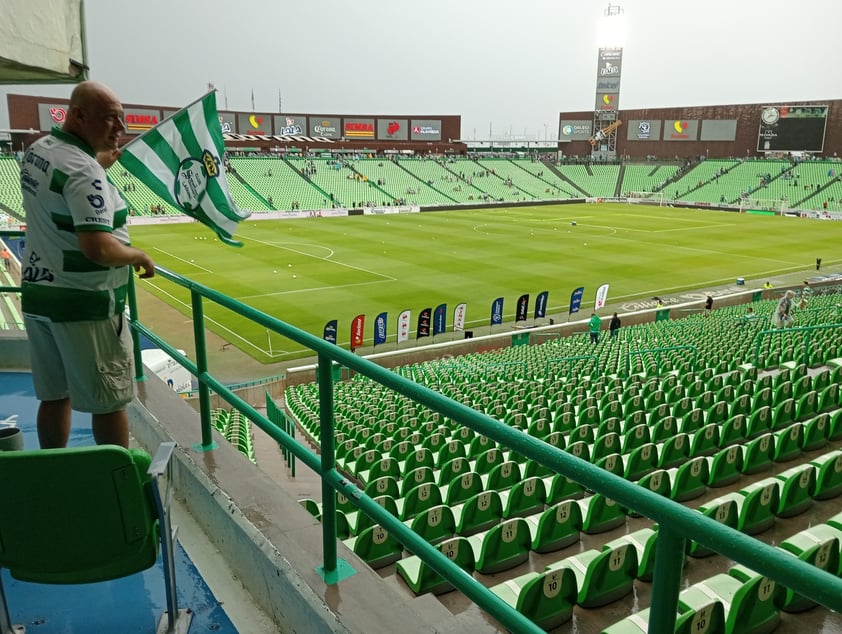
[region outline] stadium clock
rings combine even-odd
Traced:
[[[761,119],[763,123],[767,125],[771,125],[775,124],[779,120],[780,114],[777,108],[771,107],[766,107],[761,113]]]

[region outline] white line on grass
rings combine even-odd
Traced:
[[[340,285],[324,286],[303,289],[287,290],[262,294],[234,297],[235,300],[241,301],[247,299],[253,299],[270,297],[290,294],[294,294],[306,292],[344,289],[358,286],[387,283],[398,280],[392,279],[386,280],[378,280]]]
[[[293,252],[303,256],[330,262],[336,265],[348,268],[384,278],[390,281],[397,281],[397,278],[391,276],[376,272],[352,265],[332,260],[333,251],[329,249],[330,255],[326,257],[315,256],[311,254],[277,244],[260,240],[246,236],[242,236],[242,240],[250,240],[263,245],[281,249]],[[325,248],[318,245],[312,245],[321,248]]]
[[[274,352],[272,354],[245,338],[221,323],[205,315],[205,321],[213,323],[228,333],[263,354],[271,358],[288,355],[291,352],[284,350],[279,353]],[[190,305],[182,301],[161,287],[147,280],[144,280],[145,283],[156,289],[161,293],[169,297],[175,302],[189,309]]]
[[[155,250],[160,252],[168,256],[195,267],[200,269],[208,273],[214,273],[213,271],[197,264],[191,260],[189,261],[157,247],[154,247]]]

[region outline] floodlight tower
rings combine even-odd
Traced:
[[[625,37],[625,28],[624,9],[618,4],[609,3],[604,12],[604,20],[599,23],[597,33],[599,44],[594,115],[591,140],[592,156],[599,159],[612,159],[616,157],[616,146],[617,132],[621,122],[618,117],[620,85],[622,66],[623,45]]]

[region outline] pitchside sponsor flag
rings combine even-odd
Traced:
[[[437,306],[434,312],[433,327],[433,335],[443,334],[446,329],[446,312],[447,308],[446,304],[442,304]]]
[[[595,302],[594,309],[597,310],[602,308],[605,306],[607,299],[609,285],[607,283],[600,286],[597,290],[595,298]]]
[[[536,300],[534,317],[535,319],[544,318],[546,315],[546,310],[548,299],[548,295],[549,291],[545,290],[537,295]]]
[[[502,324],[503,312],[503,298],[501,297],[496,299],[492,302],[491,311],[491,325]]]
[[[338,320],[334,320],[328,321],[324,327],[323,335],[323,339],[328,342],[335,344],[337,343],[337,336]]]
[[[386,342],[387,334],[387,312],[382,312],[375,318],[374,327],[374,346],[381,344]]]
[[[364,341],[364,332],[365,314],[357,315],[352,321],[351,326],[351,349],[353,350],[362,346]]]
[[[404,310],[399,314],[397,326],[397,343],[409,340],[411,315],[410,310]]]
[[[430,336],[430,324],[432,311],[431,307],[422,310],[419,314],[417,326],[417,333],[416,338],[426,337]]]
[[[516,322],[522,321],[526,321],[528,312],[529,296],[528,294],[524,294],[518,298],[517,304],[516,315]]]
[[[232,239],[239,222],[249,217],[251,212],[238,210],[230,194],[223,166],[224,145],[216,107],[215,90],[174,114],[124,146],[120,161],[125,168],[145,184],[162,199],[211,228],[223,242],[237,247],[243,244]]]
[[[466,303],[460,303],[454,308],[453,327],[454,331],[460,331],[464,330],[465,323],[466,309]]]
[[[579,312],[580,307],[584,291],[584,287],[579,287],[572,292],[570,301],[569,314],[571,315],[575,313]]]

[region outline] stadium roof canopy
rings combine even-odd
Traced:
[[[0,22],[0,84],[53,83],[75,83],[86,79],[88,71],[84,32],[84,0],[3,0],[3,18]]]

